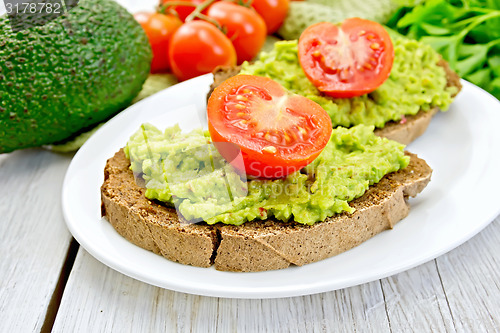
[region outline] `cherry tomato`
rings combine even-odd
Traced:
[[[173,34],[183,23],[176,17],[172,15],[167,15],[151,12],[139,12],[134,15],[135,19],[141,24],[147,35],[152,49],[153,55],[151,70],[152,73],[169,71],[170,67],[168,56],[168,47],[170,39]]]
[[[234,151],[223,149],[228,145],[219,143],[232,143],[238,145],[241,150],[245,172],[252,176],[266,178],[281,178],[304,167],[317,157],[329,141],[332,131],[332,124],[329,116],[318,104],[302,96],[289,94],[279,83],[268,78],[241,74],[230,78],[226,80],[214,90],[209,99],[207,109],[209,130],[212,140],[222,156],[231,162]],[[241,169],[241,166],[234,166]]]
[[[252,0],[251,6],[261,15],[265,22],[267,27],[267,33],[270,34],[276,32],[283,22],[287,15],[289,6],[289,0]]]
[[[212,72],[218,66],[236,66],[236,52],[230,40],[218,29],[212,24],[205,21],[198,20],[185,23],[178,29],[172,37],[169,47],[169,58],[173,72],[179,80],[186,80],[193,77]]]
[[[213,3],[208,9],[207,13],[208,17],[215,19],[227,32],[227,36],[232,42],[235,48],[237,56],[237,61],[239,64],[244,61],[253,59],[264,45],[267,33],[266,26],[264,21],[257,12],[249,8],[229,2],[222,1]]]
[[[330,96],[344,98],[362,95],[371,92],[381,85],[390,75],[394,57],[394,49],[389,35],[385,29],[378,23],[358,18],[351,18],[344,21],[341,26],[326,22],[318,23],[307,28],[301,35],[299,40],[298,53],[301,66],[310,81],[321,91]]]
[[[162,5],[170,3],[173,3],[186,2],[186,6],[180,5],[173,5],[168,7],[169,10],[172,10],[176,12],[180,19],[184,22],[187,16],[193,12],[195,10],[196,6],[204,2],[204,0],[162,0],[161,3]]]

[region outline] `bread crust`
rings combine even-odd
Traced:
[[[107,161],[104,173],[104,181],[101,188],[102,216],[108,220],[118,233],[137,246],[161,255],[170,260],[184,264],[202,267],[214,266],[217,270],[245,272],[281,269],[293,265],[303,265],[325,259],[351,249],[384,230],[392,228],[397,222],[406,217],[409,211],[408,197],[413,197],[423,190],[430,180],[432,170],[425,161],[410,153],[411,162],[407,168],[387,175],[378,183],[370,187],[364,195],[349,204],[357,210],[352,214],[342,213],[310,226],[300,224],[293,222],[281,222],[272,220],[248,222],[240,226],[225,225],[189,224],[180,220],[174,209],[149,200],[144,195],[144,188],[137,184],[125,153],[121,150]]]
[[[374,132],[378,136],[387,138],[396,141],[405,145],[409,144],[422,135],[427,129],[434,115],[435,115],[439,112],[439,108],[435,107],[428,111],[421,110],[415,115],[409,116],[405,116],[404,121],[397,122],[391,121],[385,124],[384,128],[376,128]]]
[[[406,116],[404,120],[399,122],[391,121],[385,124],[384,128],[378,128],[375,130],[375,134],[401,143],[407,145],[423,134],[429,125],[433,116],[439,112],[439,108],[436,107],[429,110],[420,110],[416,115],[410,116]],[[228,78],[238,74],[241,70],[241,66],[229,67],[220,66],[215,69],[213,73],[214,79],[207,97],[208,98],[216,87]],[[447,87],[457,87],[457,92],[452,96],[455,97],[461,89],[460,77],[451,69],[446,61],[441,58],[437,64],[445,70],[447,81]]]

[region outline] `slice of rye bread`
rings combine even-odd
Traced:
[[[217,270],[246,272],[271,270],[285,268],[291,265],[302,265],[314,262],[339,254],[358,245],[384,230],[392,228],[396,223],[408,215],[409,211],[408,197],[413,197],[423,190],[430,180],[432,170],[425,161],[410,153],[411,161],[407,168],[384,176],[380,182],[370,187],[364,195],[349,204],[357,210],[353,214],[341,213],[311,226],[290,222],[281,222],[273,220],[247,222],[240,226],[218,224],[208,225],[204,223],[194,224],[185,223],[177,215],[175,210],[147,199],[144,194],[145,190],[137,184],[125,153],[121,150],[108,160],[104,172],[104,182],[101,188],[102,214],[122,236],[134,244],[174,261],[184,264],[203,267],[214,265]]]
[[[426,130],[433,116],[438,113],[439,108],[435,107],[427,111],[420,110],[416,115],[410,116],[406,116],[404,122],[398,121],[391,121],[387,123],[384,128],[377,128],[375,132],[378,136],[385,137],[396,141],[406,145],[410,143],[423,134]],[[215,88],[228,78],[237,75],[240,71],[240,67],[218,67],[213,71],[214,81],[211,85],[208,97],[209,97]],[[455,97],[461,89],[460,77],[451,69],[446,61],[442,59],[439,60],[438,65],[444,68],[446,74],[448,87],[452,86],[457,88],[457,92],[452,96]]]

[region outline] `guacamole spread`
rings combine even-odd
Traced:
[[[396,142],[373,135],[374,126],[358,125],[351,128],[338,127],[334,129],[330,141],[320,155],[310,164],[301,170],[281,179],[268,180],[258,179],[247,179],[222,158],[211,144],[209,134],[200,129],[187,133],[182,133],[178,125],[162,131],[149,124],[144,124],[130,139],[124,150],[131,163],[131,168],[135,175],[142,178],[139,182],[145,184],[147,198],[161,201],[170,206],[175,206],[179,214],[189,221],[204,221],[209,224],[220,223],[240,225],[247,221],[272,218],[283,221],[293,220],[299,223],[311,225],[335,214],[343,212],[354,212],[348,202],[364,194],[370,185],[378,182],[386,174],[406,167],[410,159],[403,153],[404,146]]]
[[[275,43],[274,49],[268,53],[263,52],[257,61],[251,64],[247,62],[242,64],[241,74],[266,76],[278,82],[292,92],[309,98],[316,102],[324,108],[330,116],[334,127],[339,126],[348,127],[359,124],[373,125],[382,129],[387,121],[401,121],[404,115],[414,115],[420,110],[427,111],[434,107],[438,107],[443,110],[447,109],[452,100],[452,94],[456,92],[456,87],[446,87],[447,81],[444,69],[438,65],[439,55],[429,46],[413,40],[398,37],[393,39],[395,55],[390,77],[377,89],[371,93],[357,97],[346,99],[333,98],[322,95],[308,79],[299,64],[297,52],[297,41],[284,41]]]

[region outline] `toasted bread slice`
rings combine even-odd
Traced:
[[[436,107],[426,111],[421,110],[415,115],[406,117],[404,121],[399,122],[391,121],[387,123],[384,128],[379,128],[375,130],[375,134],[401,143],[407,145],[423,134],[426,130],[433,116],[438,113],[439,109]],[[214,82],[212,83],[208,97],[210,96],[213,90],[225,80],[232,76],[237,75],[240,71],[241,67],[218,67],[213,71],[214,78]],[[448,87],[452,86],[457,88],[457,93],[453,97],[460,91],[462,87],[460,82],[460,78],[449,66],[447,62],[441,59],[438,64],[440,66],[444,68],[446,74]]]
[[[247,222],[240,226],[218,224],[214,225],[184,223],[177,215],[175,210],[147,199],[144,194],[145,189],[138,185],[130,168],[130,163],[122,149],[107,161],[104,173],[104,182],[101,188],[102,214],[120,234],[131,242],[145,249],[161,255],[170,260],[189,265],[204,267],[214,265],[217,270],[246,272],[271,270],[285,268],[291,265],[302,265],[314,262],[339,254],[356,246],[384,230],[392,228],[396,223],[408,215],[409,211],[408,197],[413,197],[423,190],[430,180],[432,170],[425,161],[410,153],[411,161],[407,168],[384,176],[380,182],[370,187],[364,195],[349,204],[357,210],[353,214],[341,213],[311,226],[290,222],[281,222],[273,220]]]

